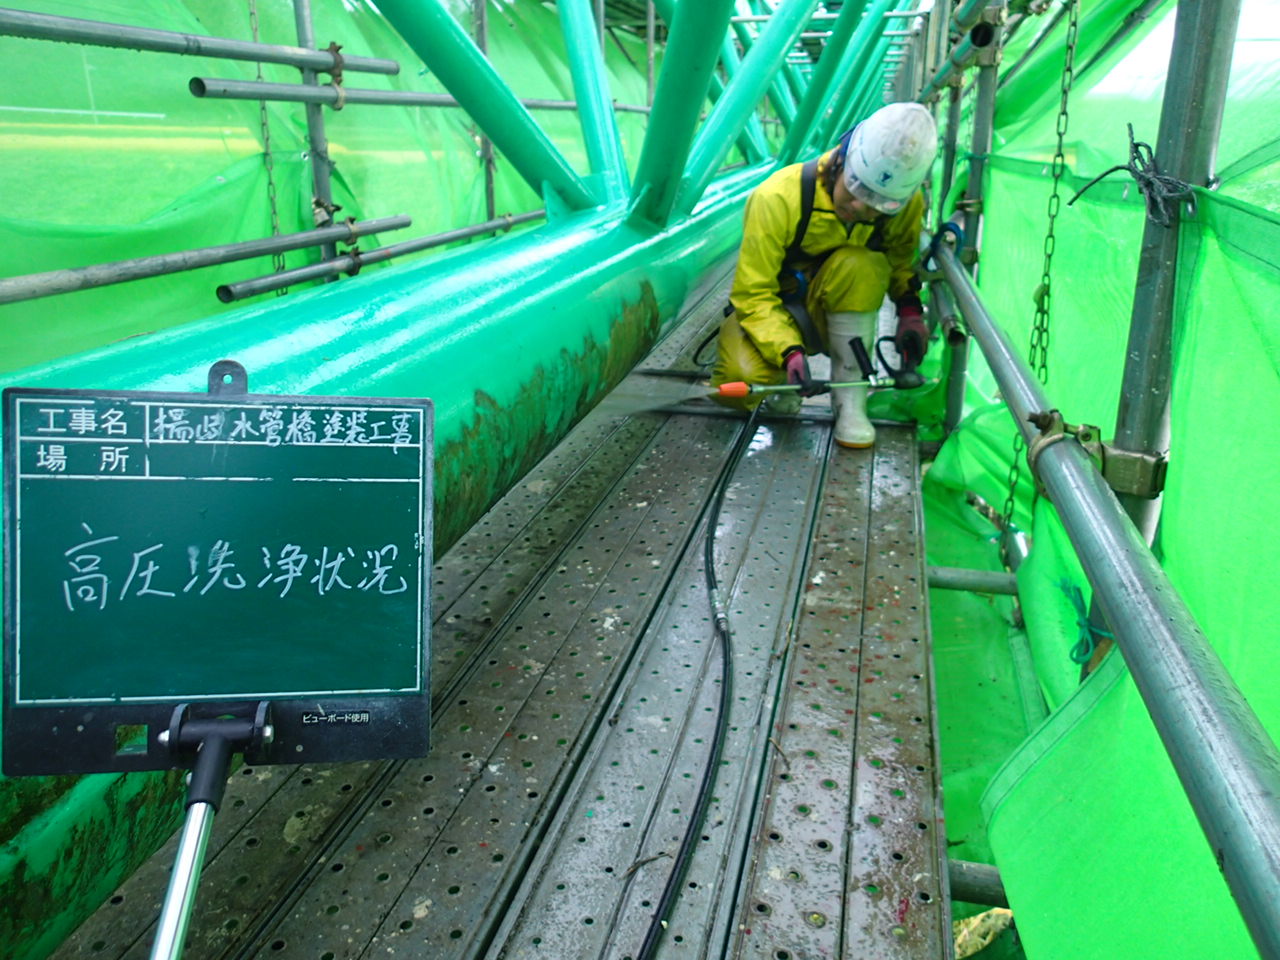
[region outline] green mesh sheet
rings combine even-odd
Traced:
[[[1011,597],[934,589],[929,596],[935,659],[940,741],[949,856],[991,863],[992,856],[978,809],[978,798],[1003,757],[1026,737],[1038,716],[1028,723],[1028,704],[1024,702],[1009,639],[1013,628]],[[999,469],[1000,443],[1012,427],[1002,409],[993,405],[975,414],[951,436],[925,475],[927,561],[930,565],[1000,570],[996,527],[969,504],[970,494],[994,496],[999,492],[991,477]],[[983,708],[973,709],[979,698]]]
[[[0,37],[0,52],[9,75],[24,82],[6,84],[0,104],[0,242],[6,249],[6,277],[154,255],[271,236],[272,221],[262,119],[258,102],[194,98],[186,87],[191,76],[255,80],[259,69],[254,63]],[[359,241],[366,250],[486,220],[479,131],[460,108],[413,108],[354,104],[340,111],[323,109],[340,219],[411,215],[411,227]],[[5,306],[0,370],[13,370],[228,310],[215,296],[216,286],[273,273],[272,259],[265,257]],[[293,5],[287,0],[187,0],[177,3],[160,0],[40,0],[23,6],[36,12],[206,35],[251,40],[250,9],[255,7],[261,41],[296,45]],[[572,100],[574,95],[557,13],[533,0],[518,0],[493,7],[488,18],[489,57],[519,97]],[[403,67],[397,76],[348,72],[344,82],[353,89],[446,92],[368,0],[312,0],[314,30],[319,46],[335,39],[347,55],[395,59]],[[266,112],[279,231],[285,234],[312,228],[310,167],[303,105],[268,102]],[[612,97],[621,104],[646,103],[644,41],[618,32],[605,51]],[[577,113],[570,110],[537,109],[534,116],[577,171],[588,169]],[[499,154],[495,162],[495,208],[498,215],[536,210],[543,202]],[[624,152],[634,168],[647,117],[625,111],[617,116]],[[262,80],[297,84],[295,68],[264,64]],[[290,268],[318,261],[318,248],[284,254]],[[454,0],[448,6],[469,26],[471,3]]]
[[[967,669],[974,658],[956,638],[944,637],[952,597],[933,594],[943,739],[949,836],[980,856],[983,838],[1001,870],[1028,957],[1032,960],[1193,957],[1251,958],[1257,954],[1121,657],[1113,652],[1083,685],[1073,653],[1090,593],[1052,504],[1031,497],[1024,464],[1014,521],[1033,534],[1034,550],[1018,576],[1037,686],[1051,714],[1007,759],[981,795],[981,817],[972,816],[963,752],[950,728],[984,721],[987,707],[1013,723],[1010,704],[971,683],[968,697],[946,693],[947,672]],[[1272,515],[1279,442],[1257,419],[1280,407],[1280,333],[1268,310],[1280,288],[1280,215],[1275,187],[1279,53],[1274,3],[1244,3],[1218,161],[1224,179],[1217,193],[1200,192],[1182,227],[1170,467],[1158,548],[1170,576],[1268,730],[1280,733],[1280,693],[1274,683],[1279,657],[1272,643],[1280,600],[1254,580],[1280,563]],[[1078,74],[1070,110],[1062,209],[1057,219],[1046,392],[1068,419],[1113,431],[1144,218],[1141,196],[1127,177],[1104,181],[1068,208],[1064,201],[1095,175],[1127,158],[1126,120],[1139,138],[1154,142],[1173,26],[1170,4]],[[1016,344],[1027,344],[1042,267],[1062,52],[1062,26],[1002,91],[989,176],[979,281],[984,300]],[[956,442],[966,451],[961,483],[999,508],[1005,498],[1012,428],[978,408],[944,446],[930,484]],[[1085,4],[1077,64],[1090,62],[1131,4]],[[958,508],[927,496],[931,563],[964,555],[957,545],[932,540]],[[969,399],[976,404],[996,393],[990,371],[976,358],[971,366]],[[974,567],[997,564],[995,545],[975,546]],[[1005,642],[1006,625],[989,623],[985,643]],[[971,768],[985,771],[979,750]]]

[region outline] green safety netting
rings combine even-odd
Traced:
[[[949,835],[979,859],[989,852],[999,864],[1029,958],[1255,957],[1257,953],[1122,659],[1113,653],[1083,685],[1073,655],[1090,592],[1051,504],[1033,498],[1024,467],[1015,520],[1035,538],[1032,557],[1017,575],[1037,684],[1050,715],[988,781],[989,754],[969,750],[967,720],[987,725],[964,673],[997,656],[1016,674],[1018,631],[1009,634],[986,614],[959,620],[954,629],[983,637],[987,646],[975,650],[946,633],[945,611],[962,602],[935,592],[933,603]],[[1271,515],[1280,442],[1258,420],[1280,406],[1280,331],[1268,309],[1280,283],[1280,193],[1276,190],[1280,136],[1280,36],[1277,3],[1245,1],[1238,34],[1217,165],[1222,183],[1215,192],[1199,190],[1181,233],[1170,467],[1157,550],[1175,584],[1253,707],[1273,735],[1280,733],[1274,628],[1280,601],[1256,580],[1280,562]],[[1065,201],[1093,177],[1128,157],[1127,122],[1140,140],[1155,142],[1173,28],[1173,4],[1167,4],[1108,50],[1104,43],[1134,4],[1083,3],[1075,85],[1070,102],[1062,208],[1056,222],[1047,394],[1069,420],[1114,428],[1144,217],[1141,195],[1128,175],[1113,175],[1067,208]],[[994,154],[988,166],[979,285],[990,311],[1025,350],[1042,272],[1066,20],[1000,91]],[[969,397],[976,410],[948,442],[926,481],[931,562],[994,566],[994,528],[962,504],[965,491],[975,491],[999,510],[1005,496],[1013,433],[1007,415],[992,419],[993,379],[979,358],[972,365]],[[985,698],[1012,731],[1028,716],[1005,694]],[[972,558],[973,543],[953,543],[956,514],[988,542],[983,558]],[[981,819],[969,809],[981,793]],[[1035,31],[1018,38],[1025,49]]]

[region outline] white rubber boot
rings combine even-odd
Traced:
[[[861,374],[849,343],[852,338],[861,337],[869,355],[872,351],[878,313],[873,312],[836,312],[828,314],[827,321],[831,363],[831,382],[840,382],[861,379]],[[831,389],[832,408],[836,418],[834,432],[836,443],[849,448],[869,448],[875,443],[875,430],[866,415],[867,386]]]

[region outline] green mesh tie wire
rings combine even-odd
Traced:
[[[1086,664],[1091,660],[1099,638],[1115,638],[1113,633],[1093,626],[1090,622],[1087,608],[1080,588],[1069,580],[1061,579],[1058,585],[1070,602],[1076,614],[1076,624],[1078,631],[1078,638],[1071,650],[1069,656],[1074,663],[1082,665]]]

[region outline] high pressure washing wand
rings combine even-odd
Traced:
[[[741,381],[720,384],[710,396],[725,398],[741,398],[753,395],[794,391],[799,391],[805,387],[800,384],[751,384]],[[807,384],[810,396],[820,395],[834,389],[848,387],[876,385],[876,380],[863,379],[857,381],[835,382],[812,380]]]
[[[721,385],[708,396],[726,398],[743,398],[751,395],[783,392],[807,389],[810,396],[820,395],[834,389],[859,386],[882,386],[882,379],[876,375],[874,366],[868,354],[861,337],[854,337],[848,342],[863,379],[852,381],[835,382],[812,379],[806,384],[751,384],[741,381],[730,382]]]

